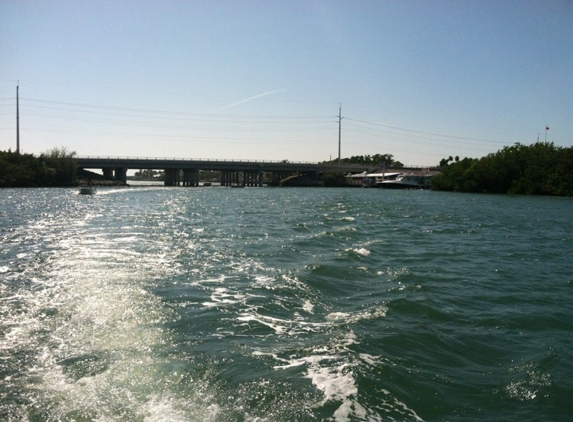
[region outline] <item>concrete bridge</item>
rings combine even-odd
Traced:
[[[372,166],[345,164],[334,164],[280,161],[216,160],[162,158],[103,157],[76,157],[78,169],[102,169],[104,176],[126,183],[128,170],[163,170],[165,174],[164,185],[169,186],[199,186],[199,170],[215,170],[221,172],[221,185],[226,186],[236,185],[253,186],[263,186],[263,173],[270,173],[272,182],[277,183],[281,180],[294,174],[305,174],[316,175],[332,172],[353,173],[372,170]]]

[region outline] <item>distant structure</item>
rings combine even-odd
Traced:
[[[16,103],[17,107],[16,114],[16,139],[17,143],[16,148],[16,153],[19,154],[20,152],[20,143],[19,122],[19,80],[17,84],[16,97]]]
[[[338,119],[339,127],[338,146],[338,165],[342,164],[341,163],[341,123],[342,119],[341,110],[341,103],[339,106],[339,114]]]

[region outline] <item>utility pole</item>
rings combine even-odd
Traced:
[[[339,114],[338,119],[339,117],[339,127],[338,146],[338,164],[340,167],[341,161],[341,122],[342,118],[341,113],[341,104],[340,102],[339,110]]]
[[[17,96],[17,100],[16,121],[16,126],[17,124],[16,131],[17,131],[16,138],[17,141],[16,152],[18,155],[20,152],[20,141],[19,120],[19,82],[18,80],[17,87],[17,92],[16,90]]]

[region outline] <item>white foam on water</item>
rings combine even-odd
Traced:
[[[97,189],[96,194],[96,196],[103,196],[117,194],[122,193],[126,193],[130,192],[130,189],[126,187],[121,187],[123,188],[103,188]]]
[[[203,278],[200,280],[189,282],[189,285],[196,287],[201,287],[205,284],[221,284],[225,282],[229,277],[228,277],[224,275],[221,275],[215,278]],[[193,273],[198,273],[201,272],[197,269],[194,269],[190,272]]]
[[[243,313],[236,318],[237,320],[246,324],[253,322],[263,325],[271,329],[277,334],[284,334],[287,330],[287,321],[278,319],[279,318],[266,317],[261,315],[257,315],[253,313]]]
[[[2,299],[7,306],[1,313],[0,329],[5,333],[1,353],[8,356],[22,354],[29,356],[19,374],[10,382],[18,382],[18,389],[26,398],[18,412],[25,416],[35,408],[46,408],[52,420],[73,420],[80,418],[91,420],[127,420],[164,421],[214,420],[216,414],[204,396],[189,389],[184,398],[170,389],[182,379],[166,370],[170,364],[156,352],[165,344],[169,344],[169,334],[162,329],[162,323],[170,319],[169,310],[163,306],[158,298],[144,288],[150,275],[160,270],[161,253],[143,255],[130,249],[127,244],[139,241],[136,237],[127,236],[121,239],[123,247],[114,249],[111,241],[95,234],[85,244],[64,237],[37,263],[17,275],[23,282],[17,293]],[[29,272],[35,275],[26,281]]]
[[[183,399],[171,393],[167,387],[169,379],[163,372],[163,363],[152,350],[165,341],[164,334],[160,328],[154,326],[154,322],[160,322],[164,317],[153,311],[154,300],[143,291],[133,288],[115,288],[107,286],[102,290],[92,290],[89,295],[79,297],[68,322],[56,328],[51,336],[53,346],[42,348],[36,356],[36,366],[30,371],[42,380],[39,386],[44,394],[54,398],[58,404],[53,411],[57,414],[64,415],[79,411],[90,414],[98,415],[98,419],[107,420],[115,418],[118,411],[122,412],[126,418],[143,418],[147,420],[169,420],[180,421],[189,420],[190,407],[188,403],[194,401],[193,396]],[[101,359],[101,367],[93,370],[79,358]],[[201,405],[195,402],[192,413],[200,413]],[[208,413],[201,413],[201,420],[207,420]]]
[[[270,287],[274,284],[275,280],[275,278],[271,276],[265,275],[256,275],[254,276],[255,286]]]
[[[372,253],[371,247],[375,246],[382,242],[379,240],[365,240],[367,241],[362,241],[357,244],[345,249],[345,252],[357,255],[366,257],[371,255]]]
[[[296,336],[304,333],[321,331],[325,327],[325,323],[308,322],[301,319],[300,315],[294,314],[292,319],[283,319],[260,314],[251,309],[238,315],[236,320],[244,324],[257,323],[273,330],[275,334],[280,335]]]
[[[332,344],[314,347],[309,355],[291,358],[281,358],[275,354],[271,355],[283,364],[274,366],[275,370],[284,370],[299,367],[305,367],[306,369],[304,377],[310,379],[312,383],[323,395],[323,400],[314,407],[321,407],[329,403],[337,403],[338,406],[332,416],[335,421],[345,422],[355,418],[373,420],[372,415],[358,402],[358,388],[356,384],[354,369],[360,362],[354,362],[349,358],[353,353],[347,348],[356,342],[356,337],[353,332],[348,332],[345,336],[334,339]]]
[[[177,399],[169,398],[163,397],[154,397],[145,404],[143,413],[144,415],[143,422],[187,422],[194,420],[205,422],[217,421],[222,410],[216,405],[203,406],[202,403],[191,403],[188,398],[179,398]]]
[[[273,330],[275,334],[280,335],[295,336],[312,332],[321,332],[326,327],[330,325],[329,323],[307,321],[298,313],[294,311],[292,319],[287,319],[274,317],[262,314],[258,312],[256,307],[251,307],[237,315],[236,320],[242,323],[250,326],[251,323],[257,323]]]
[[[371,251],[365,248],[360,248],[354,251],[357,253],[363,256],[367,256],[371,255]]]
[[[302,309],[310,314],[313,314],[314,312],[314,305],[309,299],[305,300],[303,304]]]
[[[381,358],[368,354],[364,353],[360,353],[362,354],[359,354],[361,360],[367,364],[371,366],[375,366],[379,364],[380,361],[378,360]]]
[[[217,287],[211,294],[210,301],[203,302],[203,306],[208,307],[208,308],[226,306],[244,302],[246,297],[243,293],[234,292],[229,289],[225,287]]]
[[[388,309],[385,305],[375,305],[371,307],[363,310],[359,312],[333,312],[327,315],[326,318],[329,321],[334,321],[350,323],[355,323],[361,320],[365,320],[381,318],[385,317]]]
[[[269,356],[278,363],[272,367],[276,370],[292,370],[300,367],[302,377],[308,378],[314,387],[321,392],[323,397],[315,406],[317,410],[335,405],[335,409],[330,418],[337,422],[346,422],[352,420],[380,421],[385,420],[379,412],[362,404],[356,377],[359,371],[369,371],[369,367],[376,368],[384,363],[384,358],[365,353],[355,353],[352,346],[359,344],[358,337],[350,330],[334,336],[326,343],[302,350],[297,353],[271,352],[264,350],[253,350],[253,356]],[[259,315],[244,316],[244,320],[253,321],[266,324],[281,334],[289,334],[284,325],[288,325],[293,335],[301,334],[303,324],[313,325],[313,329],[319,332],[325,332],[365,319],[378,318],[386,316],[386,307],[382,305],[374,305],[368,309],[358,312],[333,312],[326,315],[323,323],[295,320],[289,321],[272,318],[263,318]],[[388,392],[381,406],[404,415],[406,419],[421,420],[415,413]],[[298,328],[292,327],[293,324],[299,324]]]
[[[362,365],[375,367],[381,364],[383,358],[366,354],[359,354],[358,359],[354,359],[354,354],[348,347],[357,343],[356,337],[350,332],[346,335],[331,344],[313,348],[310,354],[302,357],[282,358],[276,354],[257,351],[254,355],[261,356],[271,356],[282,364],[273,366],[275,370],[287,370],[295,368],[305,368],[304,377],[310,379],[313,386],[323,394],[322,400],[313,406],[318,409],[329,404],[337,404],[336,408],[329,419],[338,422],[347,422],[353,420],[381,421],[388,420],[380,412],[365,406],[360,401],[360,393],[356,381],[356,373]],[[404,420],[423,421],[415,412],[402,402],[398,400],[387,390],[380,390],[380,404],[382,408],[402,415]]]

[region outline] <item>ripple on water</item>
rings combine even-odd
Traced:
[[[508,420],[566,420],[571,413],[570,353],[571,309],[568,305],[573,269],[568,258],[572,229],[568,202],[520,198],[372,190],[196,189],[158,188],[153,190],[115,189],[85,200],[70,190],[27,190],[12,199],[0,195],[0,324],[3,341],[0,350],[0,417],[9,420],[301,420]],[[21,210],[11,218],[1,207]]]

